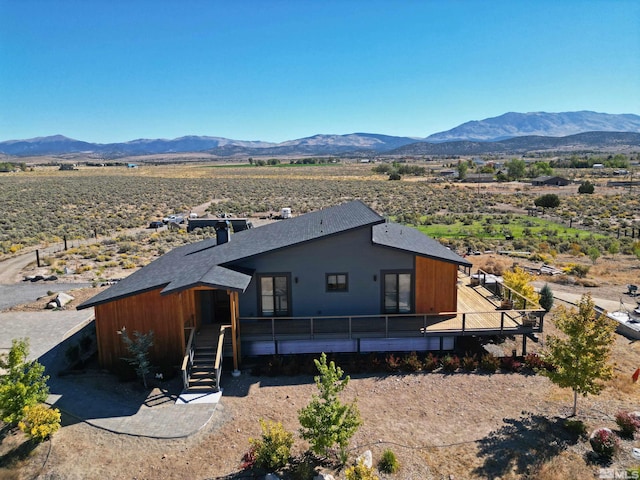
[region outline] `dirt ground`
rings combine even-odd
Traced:
[[[398,457],[402,469],[395,475],[379,475],[381,479],[571,479],[598,478],[600,467],[620,470],[640,464],[631,454],[632,447],[640,448],[640,440],[623,440],[621,451],[610,465],[602,465],[591,455],[588,440],[573,436],[562,426],[572,404],[572,392],[556,387],[544,377],[527,373],[440,373],[391,374],[382,372],[376,374],[354,375],[342,399],[356,399],[364,422],[350,443],[350,460],[370,448],[376,464],[384,449],[391,449]],[[227,373],[223,377],[224,394],[211,421],[198,433],[190,438],[175,440],[159,440],[109,433],[65,415],[63,428],[49,441],[35,447],[25,441],[21,433],[4,430],[0,433],[0,479],[200,479],[211,478],[226,479],[257,478],[240,471],[242,456],[249,448],[249,438],[260,435],[259,418],[280,421],[295,434],[294,454],[300,455],[309,445],[298,436],[297,410],[307,405],[316,389],[311,376],[281,377],[253,376],[248,370],[237,379]],[[640,410],[640,386],[632,382],[631,375],[640,365],[640,344],[618,335],[614,346],[615,376],[600,396],[580,397],[578,419],[584,421],[590,431],[598,427],[617,429],[613,416],[620,410]],[[580,293],[584,291],[601,298],[617,298],[624,294],[626,284],[637,278],[638,264],[636,259],[600,259],[593,269],[598,279],[598,287],[550,284],[554,288]],[[97,293],[97,288],[74,292],[77,299],[71,306]],[[330,471],[338,478],[344,478],[344,471],[332,465],[317,468]],[[555,333],[551,315],[546,322],[546,335]],[[515,344],[507,342],[501,346],[507,355]],[[42,308],[37,302],[18,309]]]

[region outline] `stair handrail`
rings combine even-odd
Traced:
[[[216,390],[220,390],[220,381],[222,370],[222,362],[223,354],[224,338],[225,332],[227,328],[231,328],[231,325],[221,325],[218,339],[218,343],[216,351],[216,356],[214,366],[215,377],[216,381],[215,386]]]
[[[185,355],[183,359],[181,370],[182,371],[183,385],[186,391],[189,387],[189,378],[193,362],[195,347],[195,328],[188,328],[190,332],[188,340],[185,351]]]

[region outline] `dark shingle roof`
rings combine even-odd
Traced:
[[[429,237],[412,228],[392,223],[385,223],[381,216],[358,200],[233,234],[229,242],[218,246],[213,239],[176,248],[113,286],[80,305],[79,310],[161,287],[163,295],[198,286],[207,286],[242,291],[248,287],[252,277],[251,272],[243,272],[234,267],[233,262],[265,253],[279,250],[298,244],[364,227],[372,227],[372,243],[379,245],[402,250],[424,256],[462,265],[471,265],[467,261]]]
[[[460,265],[470,266],[472,264],[438,242],[415,229],[407,226],[394,223],[385,223],[373,226],[372,231],[372,240],[374,244],[402,250],[417,254],[425,257],[432,258]]]
[[[85,308],[164,286],[162,293],[174,292],[200,285],[244,291],[251,280],[251,275],[239,272],[230,267],[224,267],[229,263],[316,239],[384,222],[383,218],[360,201],[353,201],[344,204],[255,228],[232,234],[230,242],[216,246],[216,240],[212,239],[174,249],[143,268],[82,304],[77,308]]]

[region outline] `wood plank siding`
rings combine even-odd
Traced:
[[[433,313],[457,311],[457,280],[458,270],[457,265],[450,263],[435,260],[423,257],[415,256],[415,301],[416,313]]]
[[[184,328],[188,326],[195,326],[196,314],[194,294],[191,290],[163,296],[160,294],[161,288],[95,306],[96,328],[100,364],[107,369],[116,366],[122,357],[129,356],[118,332],[124,326],[132,339],[136,330],[144,334],[153,329],[154,337],[150,355],[152,363],[156,364],[160,363],[179,364],[182,359],[185,347]]]

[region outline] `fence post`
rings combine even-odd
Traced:
[[[37,267],[39,268],[41,267],[40,260],[39,251],[40,250],[36,249],[36,255]]]

